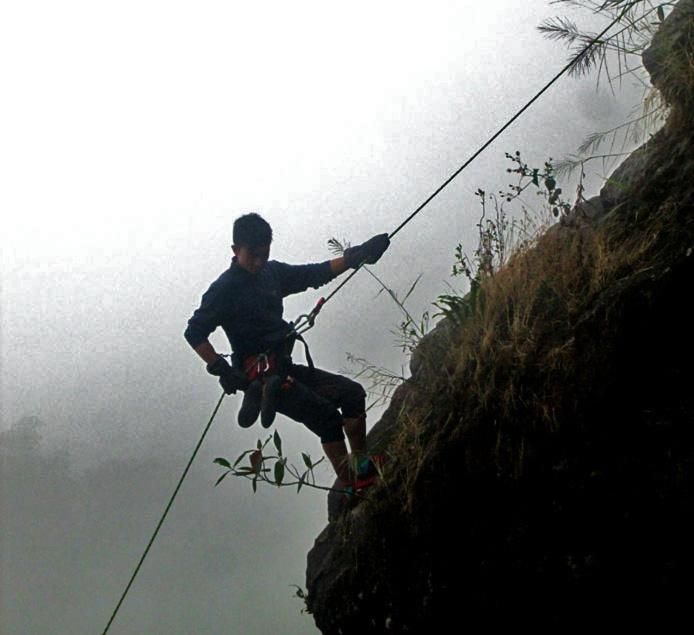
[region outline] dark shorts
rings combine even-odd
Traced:
[[[287,374],[296,380],[290,388],[281,390],[277,405],[277,412],[303,424],[320,437],[322,443],[326,443],[343,440],[342,418],[355,418],[364,415],[366,394],[364,388],[357,382],[344,376],[332,373],[316,368],[312,371],[307,365],[292,364]]]

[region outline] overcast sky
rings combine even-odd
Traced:
[[[42,442],[46,451],[67,450],[76,476],[109,460],[146,462],[171,458],[157,498],[126,512],[142,528],[123,552],[122,574],[90,589],[102,597],[83,608],[72,634],[102,628],[222,390],[183,338],[186,323],[207,287],[229,265],[232,223],[237,216],[255,210],[271,223],[275,237],[270,258],[292,263],[317,262],[332,257],[325,242],[333,236],[355,242],[393,229],[563,66],[569,54],[562,44],[544,39],[535,29],[545,17],[567,14],[598,30],[605,20],[541,0],[473,2],[195,2],[65,2],[4,3],[0,15],[0,66],[4,97],[0,105],[0,211],[3,215],[1,308],[2,429],[9,429],[23,415],[37,415],[45,424]],[[256,604],[279,606],[228,631],[241,634],[264,633],[281,623],[288,634],[314,632],[311,619],[299,614],[300,602],[288,598],[288,584],[304,584],[305,554],[326,522],[324,496],[280,490],[252,495],[246,483],[228,481],[214,489],[216,455],[233,457],[256,442],[260,429],[242,430],[234,423],[239,397],[228,396],[179,497],[195,499],[222,524],[190,519],[176,504],[167,520],[200,557],[185,562],[190,584],[177,595],[176,611],[219,616],[197,624],[200,633],[217,633]],[[409,307],[418,316],[447,288],[455,247],[474,249],[478,186],[491,192],[508,186],[506,153],[519,149],[531,166],[572,153],[589,133],[619,125],[642,96],[642,86],[627,78],[616,97],[593,76],[579,80],[564,77],[403,231],[374,270],[394,289],[404,291],[419,274],[423,275]],[[394,345],[391,331],[401,319],[397,308],[362,271],[325,308],[308,340],[317,366],[330,370],[349,369],[347,351],[398,371],[408,360]],[[240,582],[213,596],[196,590],[207,546],[225,532],[222,510],[244,527],[278,527],[276,538],[263,531],[229,535],[229,552],[263,553],[262,570],[249,558]],[[151,554],[140,575],[151,600],[137,609],[126,599],[119,633],[173,633],[157,615],[171,588],[160,572],[180,560],[180,551],[167,544]],[[279,416],[276,424],[289,453],[320,455],[320,441],[301,425]],[[337,283],[286,300],[284,317],[295,318]],[[0,609],[10,615],[6,597],[17,581],[4,574],[0,580]],[[587,174],[588,197],[601,187],[597,161]],[[0,630],[20,633],[22,618],[13,613]],[[229,350],[221,329],[210,339],[221,353]],[[98,579],[98,559],[76,563]]]

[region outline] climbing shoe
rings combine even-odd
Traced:
[[[280,376],[276,375],[271,375],[266,377],[263,389],[261,401],[261,423],[264,428],[270,427],[275,418],[277,400],[281,390],[283,382]]]
[[[245,391],[243,401],[237,417],[239,425],[244,428],[252,426],[259,416],[261,408],[261,402],[263,391],[263,385],[261,381],[256,378]]]
[[[374,475],[369,477],[359,477],[354,484],[343,488],[343,493],[341,497],[341,505],[342,509],[353,509],[360,501],[364,500],[365,490],[376,482],[378,475]]]
[[[379,469],[381,469],[386,460],[386,456],[381,454],[371,455],[362,458],[357,465],[357,478],[360,479],[379,476]]]
[[[370,455],[361,459],[357,464],[357,473],[355,485],[355,489],[358,494],[376,482],[380,476],[380,471],[387,459],[386,455],[379,454],[377,455]]]

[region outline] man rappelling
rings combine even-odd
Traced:
[[[207,372],[217,377],[226,394],[235,394],[237,390],[244,391],[244,400],[238,414],[238,424],[246,429],[260,417],[263,428],[272,425],[276,411],[305,425],[320,438],[323,449],[344,489],[353,492],[357,480],[375,469],[366,452],[366,432],[365,391],[359,383],[343,376],[314,367],[305,342],[308,366],[294,363],[291,356],[295,341],[302,338],[291,324],[282,319],[284,297],[326,284],[347,270],[377,262],[390,244],[388,234],[378,234],[363,244],[345,249],[342,256],[319,263],[293,265],[269,259],[272,231],[270,226],[259,214],[251,213],[237,218],[233,226],[233,256],[230,266],[210,286],[189,321],[183,337],[206,363]],[[213,348],[207,337],[219,326],[226,332],[232,351],[231,364]],[[352,455],[349,459],[345,442],[346,433]]]

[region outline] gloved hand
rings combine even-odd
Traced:
[[[206,366],[207,372],[215,376],[219,376],[219,382],[226,394],[235,394],[237,390],[243,390],[248,386],[249,382],[245,373],[241,370],[230,366],[224,357],[220,356],[214,361]]]
[[[377,262],[388,247],[390,243],[389,235],[384,233],[377,235],[360,245],[346,248],[343,254],[347,266],[351,268],[357,268],[363,261],[366,264],[373,264]]]

